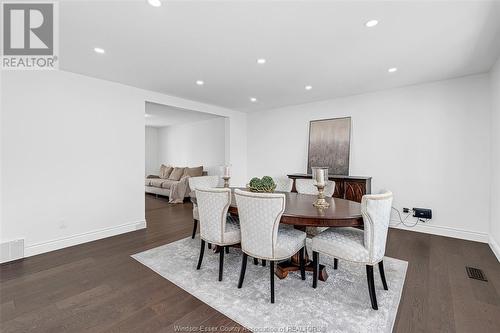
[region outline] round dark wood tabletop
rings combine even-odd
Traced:
[[[286,196],[285,210],[281,218],[280,223],[298,226],[329,227],[348,227],[363,226],[363,222],[360,203],[343,199],[330,197],[325,199],[331,204],[327,209],[320,209],[313,206],[313,202],[317,199],[316,195],[301,194],[293,192],[282,192]],[[232,204],[231,202],[230,212],[237,214],[237,209],[233,190]]]
[[[320,209],[313,206],[313,203],[318,196],[314,195],[301,194],[300,193],[285,193],[286,199],[285,209],[280,222],[286,224],[290,224],[299,226],[334,227],[363,226],[360,203],[343,199],[330,197],[326,199],[330,206],[325,209]]]

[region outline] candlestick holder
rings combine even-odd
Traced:
[[[330,205],[326,200],[324,194],[324,190],[325,184],[315,184],[318,190],[318,196],[313,205],[314,206],[318,208],[324,209],[329,207]]]
[[[230,176],[224,176],[222,177],[224,181],[224,188],[229,188],[229,184]]]
[[[324,189],[328,181],[328,167],[312,167],[312,175],[314,186],[316,186],[318,190],[318,196],[313,204],[316,208],[327,209],[330,205],[325,199],[324,193]]]

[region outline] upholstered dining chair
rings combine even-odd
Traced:
[[[305,194],[317,195],[319,193],[315,185],[314,187],[314,180],[312,179],[296,179],[295,182],[296,189],[298,193]],[[335,187],[335,182],[333,181],[327,181],[327,183],[324,189],[324,193],[325,197],[332,197],[334,193]]]
[[[281,193],[254,193],[236,189],[235,193],[241,230],[241,246],[243,254],[240,276],[238,284],[238,288],[242,287],[245,274],[248,256],[270,261],[270,279],[271,303],[274,303],[275,298],[274,293],[274,262],[288,259],[299,251],[301,274],[302,280],[305,280],[305,274],[304,251],[306,234],[299,230],[289,227],[280,226],[280,220],[285,208],[285,194]]]
[[[304,194],[317,195],[318,193],[316,186],[314,186],[314,179],[296,179],[295,182],[296,189],[298,193]],[[306,232],[309,238],[313,237],[328,229],[328,227],[307,227]],[[325,197],[332,197],[334,193],[335,187],[335,181],[328,181],[324,189],[324,193]]]
[[[273,179],[276,185],[276,187],[275,191],[280,192],[290,192],[292,191],[293,183],[293,179],[291,179],[287,177],[275,177]]]
[[[219,180],[219,176],[202,176],[198,177],[192,177],[188,178],[189,187],[191,191],[191,193],[195,193],[196,188],[214,188],[218,186]],[[192,200],[193,206],[193,226],[192,237],[194,240],[197,230],[197,225],[199,220],[199,216],[197,203]]]
[[[317,287],[319,263],[319,253],[327,255],[336,258],[366,265],[367,280],[370,298],[373,309],[377,310],[378,308],[374,283],[373,266],[378,263],[381,278],[384,289],[388,290],[384,272],[383,259],[385,252],[387,234],[390,218],[393,196],[391,192],[388,191],[381,194],[371,195],[363,195],[361,203],[361,211],[364,223],[364,231],[356,228],[330,228],[312,239],[313,261],[314,272],[313,275],[313,288]]]
[[[201,244],[199,258],[197,266],[198,271],[201,267],[204,253],[205,241],[220,247],[219,257],[219,281],[222,281],[223,271],[224,254],[229,246],[240,243],[241,237],[239,224],[237,219],[227,214],[229,206],[231,202],[231,190],[228,188],[196,188],[196,195],[198,207],[200,226],[200,232]]]

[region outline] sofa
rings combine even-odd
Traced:
[[[169,203],[183,203],[185,198],[189,198],[191,190],[190,191],[188,179],[191,177],[200,177],[207,174],[203,170],[203,166],[191,168],[187,167],[179,167],[169,166],[161,164],[159,175],[148,175],[145,180],[145,192],[147,193],[165,196],[169,198]]]

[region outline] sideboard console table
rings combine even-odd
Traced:
[[[335,181],[335,191],[333,197],[354,201],[361,202],[361,199],[364,194],[371,194],[371,177],[346,176],[334,175],[329,175],[329,180]],[[289,174],[288,177],[294,180],[293,185],[292,192],[296,192],[295,181],[297,179],[311,179],[313,175],[309,174]]]

